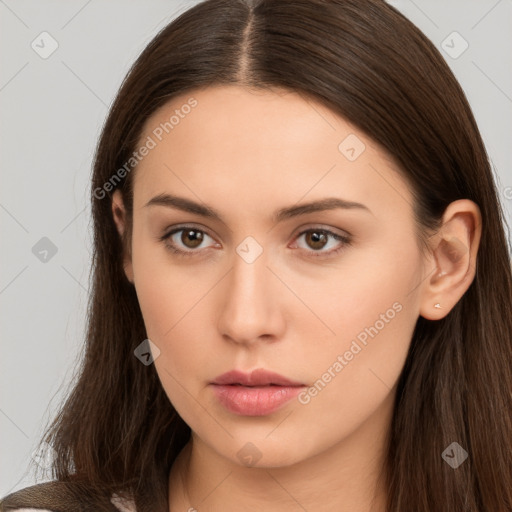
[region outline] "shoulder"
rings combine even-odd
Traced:
[[[26,487],[11,493],[0,499],[0,512],[60,512],[64,510],[67,512],[84,512],[83,504],[77,498],[77,494],[72,490],[72,486],[65,482],[51,481]],[[112,512],[137,512],[134,501],[121,498],[114,493],[111,498],[111,506],[106,509]]]

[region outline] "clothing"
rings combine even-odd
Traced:
[[[0,500],[0,512],[85,512],[82,505],[76,501],[76,497],[71,491],[65,482],[51,481],[23,488],[8,495]],[[133,500],[124,500],[115,494],[111,496],[112,512],[136,512],[135,504]]]

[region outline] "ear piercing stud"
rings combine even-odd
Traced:
[[[441,305],[438,303],[437,302],[434,306],[435,308],[440,309],[441,309]]]

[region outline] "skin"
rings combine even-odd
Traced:
[[[429,236],[429,251],[422,253],[416,237],[412,193],[390,157],[371,139],[325,107],[294,92],[279,90],[256,91],[236,86],[215,86],[177,97],[156,112],[146,123],[141,141],[193,96],[199,104],[137,165],[134,184],[134,212],[131,254],[125,254],[125,273],[136,289],[149,338],[161,351],[154,363],[166,394],[193,432],[191,440],[180,454],[169,475],[169,511],[231,511],[384,511],[386,493],[380,478],[398,379],[404,364],[418,316],[436,320],[446,316],[472,283],[481,231],[481,215],[477,205],[467,199],[454,202],[446,209],[440,231]],[[262,417],[239,416],[226,410],[216,399],[208,385],[217,376],[234,368],[247,371],[263,367],[312,387],[351,346],[352,341],[397,303],[402,307],[354,357],[305,405],[295,398],[278,411]],[[328,197],[337,197],[364,204],[368,208],[319,211],[273,223],[271,214],[282,208]],[[223,222],[160,205],[144,206],[150,199],[164,192],[209,205],[221,214]],[[196,255],[178,258],[158,237],[185,224],[204,231],[200,245],[181,231],[171,237],[178,248]],[[337,147],[351,133],[366,145],[364,151],[352,162]],[[264,251],[250,264],[235,249],[250,235]],[[121,236],[125,232],[126,218],[121,192],[115,191],[112,203],[113,216]],[[352,238],[346,245],[329,236],[322,244],[303,231],[325,229]],[[250,453],[249,441],[261,456],[254,466],[247,465],[236,453]],[[314,257],[341,247],[340,253]]]

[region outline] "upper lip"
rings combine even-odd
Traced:
[[[291,386],[296,387],[305,385],[299,382],[290,380],[283,376],[274,372],[269,371],[265,369],[257,369],[249,373],[237,370],[233,370],[225,373],[217,377],[212,383],[216,385],[232,385],[237,384],[245,386],[259,386],[270,385]]]

